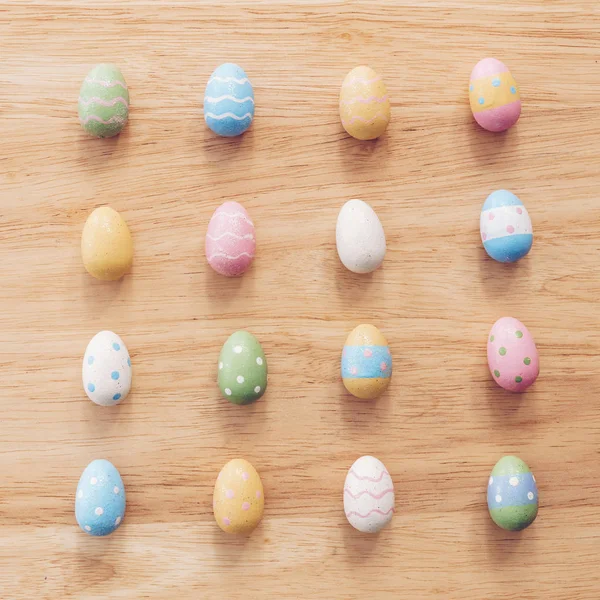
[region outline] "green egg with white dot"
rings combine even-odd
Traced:
[[[82,369],[82,379],[84,390],[89,399],[96,404],[103,406],[112,406],[124,400],[130,392],[132,381],[132,372],[130,355],[124,342],[115,332],[105,330],[98,333],[91,339],[84,354]]]
[[[261,345],[254,335],[246,331],[241,330],[232,334],[224,344],[219,355],[218,368],[218,383],[222,396],[234,404],[241,405],[253,403],[265,393],[267,386],[267,361]]]
[[[489,513],[494,523],[503,529],[510,531],[520,531],[531,525],[538,515],[538,491],[535,477],[526,463],[521,459],[515,456],[504,456],[495,465],[488,480],[487,497]]]

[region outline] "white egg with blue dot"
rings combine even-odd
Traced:
[[[224,63],[215,69],[206,86],[204,101],[204,115],[207,126],[216,134],[226,137],[233,137],[244,133],[251,125],[254,115],[254,95],[253,88],[244,70],[236,64],[230,63]]]
[[[112,331],[101,331],[92,338],[85,351],[82,368],[82,380],[84,389],[89,399],[98,405],[107,406],[115,405],[126,398],[131,388],[132,378],[131,360],[127,349],[122,339]]]
[[[104,459],[98,459],[91,462],[82,473],[77,487],[75,505],[76,520],[83,531],[93,536],[105,536],[110,534],[119,527],[124,517],[126,504],[126,496],[123,482],[119,472],[112,463]]]
[[[485,250],[492,259],[505,263],[515,262],[526,255],[530,251],[533,241],[532,223],[527,210],[519,198],[511,192],[506,190],[497,190],[488,196],[482,208],[480,219],[480,229],[481,237]]]

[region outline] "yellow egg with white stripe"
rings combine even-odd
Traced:
[[[339,104],[339,111],[342,124],[347,133],[358,140],[369,140],[376,139],[384,133],[390,120],[391,112],[390,102],[386,87],[380,75],[368,66],[359,66],[350,71],[344,80],[341,90]]]

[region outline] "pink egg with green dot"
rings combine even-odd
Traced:
[[[488,363],[491,375],[498,385],[511,392],[522,392],[535,382],[539,373],[539,355],[533,337],[523,323],[513,317],[501,317],[493,326],[489,334],[487,348]]]

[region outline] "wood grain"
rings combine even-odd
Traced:
[[[198,2],[133,0],[0,0],[0,253],[2,280],[0,291],[0,597],[4,599],[141,599],[254,598],[530,600],[598,599],[600,526],[598,469],[600,348],[597,302],[600,295],[600,10],[597,0],[397,0],[393,3],[296,0]],[[249,539],[227,538],[212,521],[211,498],[215,476],[226,461],[239,455],[250,460],[262,475],[266,498],[265,520]],[[345,523],[341,491],[347,469],[358,456],[369,453],[384,461],[396,484],[396,512],[390,527],[374,538],[361,535]],[[396,370],[387,395],[373,404],[350,400],[339,379],[339,355],[348,332],[361,321],[378,325],[390,341]],[[486,481],[494,462],[507,452],[521,455],[537,475],[541,502],[539,520],[526,532],[511,535],[495,528],[486,511]],[[89,211],[107,202],[124,215],[135,239],[133,272],[117,285],[97,282],[84,273],[79,252],[80,233]],[[102,60],[119,64],[131,89],[131,119],[117,140],[86,138],[76,118],[77,91],[88,69]],[[517,127],[503,135],[489,135],[473,124],[466,91],[470,68],[486,54],[503,59],[519,82],[525,109]],[[128,490],[125,524],[109,539],[93,539],[81,533],[74,520],[74,491],[83,467],[102,456],[119,467]],[[492,323],[503,314],[520,318],[533,334],[541,354],[541,378],[526,394],[514,397],[494,385],[486,367],[485,340]],[[359,143],[344,134],[337,113],[338,89],[346,72],[358,64],[369,64],[384,76],[394,105],[387,135],[375,143]],[[203,89],[212,68],[228,59],[242,64],[255,85],[256,119],[242,139],[216,139],[200,118]],[[522,198],[534,222],[533,252],[518,264],[506,267],[488,260],[478,238],[479,211],[486,195],[503,186]],[[238,281],[219,277],[205,263],[202,240],[215,207],[233,199],[245,204],[257,226],[258,254],[251,271]],[[119,332],[133,355],[134,389],[123,405],[103,409],[86,400],[80,381],[81,359],[88,340],[103,327]],[[247,327],[261,340],[269,361],[269,391],[256,405],[240,408],[221,400],[215,381],[217,353],[229,333]],[[370,276],[354,276],[340,265],[335,248],[335,220],[342,203],[355,196],[373,204],[385,227],[389,248],[383,267]]]

